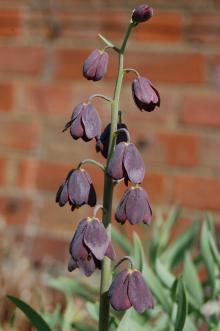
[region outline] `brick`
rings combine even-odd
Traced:
[[[18,74],[37,75],[42,71],[44,59],[44,54],[42,48],[26,47],[6,47],[0,46],[0,73],[9,74]]]
[[[178,203],[182,206],[201,209],[213,210],[219,211],[220,209],[219,199],[220,193],[220,181],[219,179],[196,177],[184,175],[175,177],[174,181],[173,194],[173,199],[174,203]]]
[[[33,221],[34,217],[35,209],[33,201],[29,199],[24,197],[20,198],[11,196],[0,196],[0,215],[3,220],[9,225],[25,225]]]
[[[7,161],[6,159],[1,157],[0,160],[0,186],[3,186],[6,182],[6,173],[7,165]]]
[[[220,85],[220,55],[219,55],[212,57],[211,66],[211,76],[213,81],[218,88]]]
[[[178,133],[171,133],[168,132],[164,133],[159,133],[159,140],[161,144],[162,144],[165,150],[165,162],[171,165],[186,166],[194,166],[198,165],[199,161],[199,137],[194,134],[188,135],[190,134]]]
[[[219,29],[220,13],[211,11],[210,12],[206,11],[205,13],[194,13],[188,17],[190,21],[189,25],[187,26],[187,30],[186,37],[193,42],[218,44],[220,41]]]
[[[159,203],[166,201],[167,201],[168,197],[168,192],[166,192],[166,184],[165,175],[160,173],[154,172],[156,173],[151,172],[147,174],[146,175],[142,184],[142,185],[148,193],[150,201],[154,202]]]
[[[180,121],[186,124],[203,125],[203,126],[218,127],[220,126],[220,114],[219,110],[220,104],[220,98],[219,94],[214,92],[213,93],[209,93],[197,94],[188,94],[183,96],[182,101],[182,105],[180,115]]]
[[[68,173],[72,168],[73,170],[73,165],[69,163],[64,163],[45,161],[40,161],[39,164],[36,179],[36,185],[38,189],[53,191],[55,196],[55,194],[59,187],[64,181]]]
[[[2,9],[1,7],[0,14],[0,37],[13,37],[18,35],[21,27],[21,14],[19,10],[13,9]]]
[[[34,263],[39,263],[40,265],[44,262],[51,258],[58,261],[62,262],[62,264],[65,260],[67,264],[68,254],[69,241],[66,240],[57,236],[50,236],[42,234],[40,235],[34,235],[30,236],[24,235],[18,235],[16,239],[18,242],[22,242],[24,243],[23,247],[24,253],[28,255]],[[31,244],[31,257],[30,254],[30,242]]]
[[[128,52],[125,62],[127,67],[130,67],[135,65],[135,69],[139,71],[141,75],[147,76],[151,81],[155,82],[178,83],[183,84],[190,83],[199,84],[203,83],[205,79],[204,75],[205,65],[205,60],[203,55],[198,53],[165,53],[159,52],[155,53],[149,52]]]
[[[135,63],[135,67],[141,74],[147,73],[147,77],[154,81],[172,83],[193,83],[200,84],[204,82],[205,76],[204,78],[205,60],[202,54],[195,53],[189,54],[171,53],[133,52],[129,52],[126,57],[125,64],[126,67],[132,67]],[[85,59],[87,58],[90,51],[81,50],[59,49],[55,55],[56,61],[56,67],[54,75],[56,79],[78,79],[82,78],[82,67]],[[114,56],[110,62],[106,78],[115,79],[117,71],[117,61]],[[127,74],[124,79],[130,79]]]
[[[43,114],[58,115],[56,114],[62,115],[66,115],[71,113],[73,106],[72,94],[72,90],[70,86],[63,86],[53,85],[49,86],[36,85],[32,86],[28,86],[25,91],[26,99],[26,108],[28,112],[31,112]]]
[[[16,185],[24,189],[34,189],[36,185],[36,178],[38,167],[38,161],[34,159],[29,159],[31,158],[27,159],[23,159],[18,162],[17,167]]]
[[[46,36],[54,39],[68,37],[76,41],[78,37],[82,40],[91,40],[99,32],[104,35],[107,35],[109,39],[118,40],[122,38],[128,19],[128,14],[122,10],[98,10],[94,8],[92,16],[91,14],[91,10],[84,10],[83,12],[70,10],[68,11],[54,10],[53,17],[55,23],[55,27],[51,29],[51,25],[45,24],[47,20],[47,13],[36,11],[30,14],[27,23],[30,28],[29,33]],[[152,42],[164,41],[174,42],[179,41],[182,37],[183,23],[181,14],[178,12],[161,12],[160,10],[148,24],[137,28],[131,40],[139,41]],[[56,25],[57,24],[61,27],[56,29]],[[90,18],[88,21],[88,16],[89,14]]]
[[[55,62],[56,66],[54,75],[56,79],[75,79],[82,78],[82,68],[84,61],[88,56],[90,52],[91,51],[81,50],[60,49],[56,51],[55,58]]]
[[[164,12],[160,11],[155,14],[152,20],[150,20],[148,24],[140,25],[137,28],[133,36],[134,41],[147,42],[156,42],[160,41],[165,42],[175,42],[180,41],[183,37],[183,18],[180,12]]]
[[[200,163],[201,165],[207,167],[213,174],[215,170],[216,171],[216,175],[219,171],[220,167],[219,157],[220,145],[220,139],[219,135],[215,135],[211,134],[213,135],[205,135],[201,137],[200,152]]]
[[[5,122],[2,126],[2,128],[0,134],[0,146],[7,149],[22,150],[27,151],[32,150],[38,148],[40,140],[40,128],[38,124],[33,122],[24,122],[12,120],[9,122]]]
[[[13,105],[14,92],[14,88],[13,88],[12,84],[4,83],[0,83],[0,111],[6,111],[4,112],[10,111]]]
[[[86,206],[73,212],[72,213],[71,208],[68,203],[65,207],[60,207],[55,201],[54,197],[48,199],[44,199],[43,207],[39,214],[38,226],[52,235],[55,235],[59,233],[59,236],[66,235],[70,238],[74,232],[76,227],[78,223],[85,215],[90,216],[91,211],[86,211]]]

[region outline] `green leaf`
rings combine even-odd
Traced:
[[[97,328],[94,327],[86,323],[80,322],[73,322],[72,324],[72,328],[73,328],[78,331],[97,331]]]
[[[199,277],[198,276],[197,271],[189,253],[186,253],[184,261],[183,277],[186,288],[189,292],[194,300],[195,300],[196,304],[197,307],[201,307],[201,306],[203,302],[203,292]]]
[[[87,302],[86,304],[86,308],[90,316],[93,320],[98,321],[99,319],[99,308],[98,304],[90,303],[92,302]]]
[[[87,301],[94,302],[95,298],[98,293],[95,288],[92,287],[74,278],[61,277],[56,279],[51,279],[48,281],[48,285],[53,288],[58,290],[61,291],[67,295],[65,296],[71,296],[74,294],[78,296]]]
[[[130,309],[126,311],[123,317],[120,322],[116,331],[131,331],[130,326],[129,328],[131,319],[130,317],[131,313],[131,309]]]
[[[125,236],[119,231],[113,227],[112,228],[112,236],[113,242],[114,240],[116,244],[117,244],[123,249],[125,253],[129,255],[131,251],[131,245]]]
[[[218,266],[219,268],[220,266],[220,253],[219,253],[217,245],[212,233],[210,231],[208,234],[209,243],[212,254],[214,259]]]
[[[11,296],[8,295],[7,298],[15,304],[26,316],[31,322],[34,327],[39,331],[52,331],[48,325],[42,317],[30,306],[21,300],[15,297]]]
[[[155,272],[158,276],[162,282],[166,287],[171,288],[175,280],[175,278],[171,272],[164,266],[158,257],[157,256],[155,263]]]
[[[181,234],[181,236],[176,239],[170,246],[161,256],[161,260],[165,262],[169,269],[171,269],[177,265],[177,263],[181,262],[183,260],[185,251],[190,249],[195,240],[195,238],[199,228],[199,223],[195,222],[192,226],[188,228],[185,232]]]
[[[133,232],[133,242],[134,246],[133,253],[133,257],[135,265],[136,268],[142,272],[144,261],[145,259],[143,247],[140,239],[136,232]]]
[[[215,266],[215,265],[213,257],[210,246],[209,239],[209,234],[210,234],[207,222],[204,222],[202,228],[200,240],[201,250],[201,254],[208,272],[208,275],[211,287],[212,293],[212,297],[216,296],[215,295],[216,289]]]
[[[115,47],[114,44],[113,44],[103,36],[100,34],[98,35],[101,40],[108,46],[114,48]]]
[[[185,330],[188,331],[198,331],[197,327],[196,327],[189,317],[186,318],[185,326]]]
[[[171,231],[172,227],[176,221],[177,221],[180,214],[180,207],[178,206],[176,206],[172,208],[166,220],[163,224],[161,228],[159,244],[160,245],[160,249],[164,249],[168,245],[170,238]]]
[[[184,286],[184,284],[182,278],[180,278],[178,284],[178,291],[177,300],[178,300],[177,304],[178,304],[177,308],[176,321],[175,319],[174,331],[182,331],[184,328],[185,323],[188,309],[187,299],[186,296],[186,292]]]
[[[143,266],[143,270],[142,273],[145,280],[151,290],[153,294],[153,295],[157,301],[163,308],[164,311],[169,314],[171,313],[171,307],[172,309],[171,301],[167,293],[161,283],[156,276],[152,270],[147,266],[146,261],[145,261]]]

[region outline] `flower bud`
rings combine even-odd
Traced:
[[[133,306],[137,311],[139,313],[143,313],[146,309],[150,309],[154,308],[154,303],[152,295],[140,272],[137,270],[125,269],[117,274],[112,283],[109,290],[109,301],[113,308],[117,311],[122,311],[128,309]]]
[[[90,276],[95,270],[97,268],[101,269],[101,262],[106,255],[111,259],[115,259],[115,253],[110,239],[107,233],[103,224],[96,218],[88,218],[80,221],[69,247],[70,254],[71,256],[68,267],[69,271],[72,271],[79,267],[83,271],[86,276]]]
[[[86,104],[87,103],[81,103],[76,106],[72,114],[71,119],[65,126],[63,130],[63,132],[70,128],[70,133],[73,138],[73,139],[78,140],[77,139],[81,138],[85,141],[88,141],[94,138],[96,138],[100,136],[101,126],[101,121],[99,115],[94,106],[90,103]]]
[[[144,110],[150,112],[154,110],[156,106],[160,107],[160,97],[158,92],[155,87],[151,84],[150,80],[147,79],[143,77],[139,77],[133,81],[132,84],[132,92],[134,101],[137,107],[142,111]]]
[[[87,204],[91,206],[95,206],[96,202],[96,194],[92,182],[91,178],[87,172],[83,169],[77,169],[71,171],[68,175],[65,181],[58,190],[56,197],[56,201],[62,208],[68,201],[71,206],[73,210],[85,204]]]
[[[85,61],[83,67],[83,76],[89,80],[98,81],[102,79],[105,74],[107,70],[109,55],[104,51],[103,51],[96,49],[89,56]]]
[[[142,222],[146,224],[150,224],[152,215],[152,211],[149,203],[147,194],[145,190],[140,187],[132,187],[128,189],[127,189],[124,194],[116,210],[115,217],[118,222],[124,224],[126,220],[128,220],[130,224],[135,225],[133,224],[138,224]]]
[[[133,11],[132,17],[132,21],[136,23],[139,23],[147,21],[153,16],[153,11],[152,7],[151,7],[146,4],[144,4],[137,6]]]
[[[96,151],[101,153],[103,156],[103,157],[107,158],[109,144],[110,132],[111,128],[111,124],[108,124],[104,130],[101,134],[100,138],[97,140],[96,145]],[[116,140],[116,145],[120,143],[121,142],[127,142],[127,138],[128,140],[126,133],[123,131],[119,131],[121,132],[118,132]],[[127,127],[125,124],[121,123],[119,124],[117,124],[117,130],[122,128],[127,129]]]
[[[121,142],[116,146],[107,168],[107,172],[109,176],[116,180],[121,180],[119,179],[125,178],[125,180],[130,180],[133,184],[138,184],[142,182],[145,174],[144,162],[139,152],[134,144],[130,143]]]

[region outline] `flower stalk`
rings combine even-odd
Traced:
[[[124,53],[128,39],[131,33],[132,29],[135,25],[134,23],[130,23],[126,32],[120,49],[117,51],[119,56],[118,69],[117,79],[116,81],[113,99],[111,106],[111,127],[109,145],[107,161],[107,166],[114,150],[115,142],[114,136],[117,129],[119,114],[119,110],[120,96],[123,79],[124,71]],[[99,323],[99,331],[108,331],[109,315],[109,302],[108,291],[112,280],[111,261],[108,257],[104,257],[102,264],[101,274],[100,295]],[[109,237],[111,237],[111,224],[112,204],[113,190],[114,186],[112,178],[105,174],[103,204],[104,211],[103,216],[103,223],[107,230]]]

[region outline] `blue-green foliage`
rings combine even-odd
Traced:
[[[171,241],[171,234],[173,229],[178,226],[179,208],[173,208],[166,220],[159,216],[152,226],[152,235],[150,239],[141,238],[134,232],[131,244],[124,235],[114,229],[113,238],[115,242],[126,255],[130,254],[134,258],[135,267],[141,271],[154,296],[156,303],[155,308],[140,315],[132,308],[123,314],[111,310],[111,315],[109,327],[109,331],[199,331],[203,325],[209,331],[220,331],[219,299],[220,295],[220,255],[216,243],[213,223],[209,214],[204,221],[197,221],[175,239]],[[66,308],[62,313],[59,307],[52,313],[41,316],[33,311],[34,310],[16,298],[9,297],[26,315],[39,331],[64,330],[93,331],[97,330],[98,316],[98,289],[76,279],[63,277],[49,282],[49,286],[63,292],[66,298]],[[78,297],[85,301],[85,310],[78,310],[77,305],[74,305],[74,300]],[[200,269],[208,274],[205,280],[201,280],[199,273]]]

